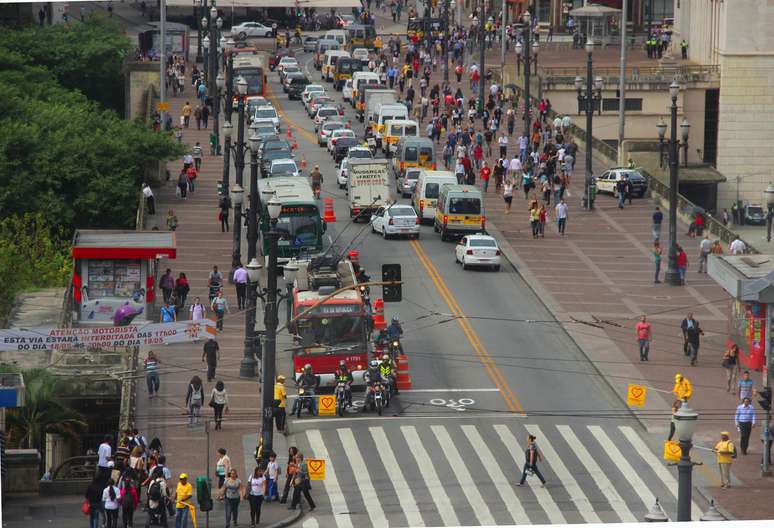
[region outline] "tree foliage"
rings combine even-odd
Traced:
[[[79,91],[91,100],[99,102],[103,107],[124,113],[124,85],[122,72],[123,60],[131,49],[131,43],[115,22],[95,13],[88,17],[83,24],[57,24],[31,27],[17,31],[10,31],[5,28],[0,34],[0,47],[24,54],[33,63],[49,70],[63,87]]]
[[[66,436],[73,436],[84,430],[87,425],[81,414],[62,402],[62,397],[66,391],[66,381],[43,368],[26,370],[22,372],[25,385],[25,406],[9,410],[6,417],[12,444],[24,448],[40,449],[44,442],[44,433],[57,433]]]

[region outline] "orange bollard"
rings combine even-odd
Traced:
[[[397,362],[397,372],[396,383],[398,390],[410,390],[412,386],[412,382],[409,373],[408,359],[406,355],[399,355]]]
[[[305,170],[307,166],[307,162],[304,155],[302,153],[302,158],[300,164],[301,169],[304,170]]]
[[[323,199],[324,207],[324,214],[323,218],[325,222],[336,222],[335,214],[333,206],[333,198],[328,197]]]
[[[373,324],[375,330],[381,330],[386,329],[387,325],[384,316],[384,302],[381,298],[377,298],[374,304],[374,309]]]

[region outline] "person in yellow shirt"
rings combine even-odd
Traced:
[[[677,399],[687,402],[692,396],[692,386],[688,379],[678,372],[675,377],[675,384],[672,391],[675,395]]]
[[[724,431],[725,432],[721,432],[721,439],[715,446],[713,450],[716,454],[720,472],[721,484],[721,488],[730,488],[730,469],[737,450],[734,445],[729,439],[729,433]]]
[[[274,388],[274,402],[273,402],[276,427],[279,432],[286,434],[286,403],[287,397],[286,390],[284,385],[285,381],[285,376],[278,374]]]
[[[188,475],[182,472],[179,477],[179,481],[176,488],[175,498],[176,504],[176,528],[188,528],[188,520],[191,515],[195,515],[194,505],[190,502],[193,494],[193,490],[192,486],[188,481]],[[195,517],[192,524],[196,527]]]

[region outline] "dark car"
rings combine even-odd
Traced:
[[[260,163],[261,177],[264,178],[268,177],[270,173],[271,163],[273,160],[293,158],[292,150],[288,148],[284,149],[272,150],[264,153]]]
[[[634,171],[630,171],[624,174],[624,176],[629,183],[630,187],[630,192],[634,195],[640,198],[644,197],[647,191],[648,185],[647,179],[638,172]]]
[[[312,36],[308,36],[303,39],[303,52],[314,52],[316,49],[319,38]]]
[[[360,142],[355,138],[345,137],[341,137],[337,139],[335,148],[334,153],[334,162],[337,164],[343,159],[347,156],[350,147],[356,146]]]
[[[277,137],[275,138],[268,139],[262,143],[261,148],[259,154],[259,158],[263,158],[268,152],[275,150],[291,150],[291,146],[289,142],[285,139]]]
[[[301,74],[290,79],[287,90],[289,100],[297,99],[300,100],[301,98],[301,94],[304,90],[307,85],[310,84],[310,81],[305,75]]]

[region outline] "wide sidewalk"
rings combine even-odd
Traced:
[[[718,441],[720,430],[735,431],[733,418],[738,399],[725,391],[725,373],[720,364],[725,347],[731,299],[708,275],[698,273],[699,238],[688,238],[685,224],[678,225],[678,243],[684,247],[690,259],[686,286],[678,287],[654,283],[654,265],[652,255],[651,216],[656,205],[650,198],[636,199],[619,211],[616,198],[599,194],[593,212],[583,211],[581,204],[586,153],[581,148],[567,197],[569,216],[566,236],[559,236],[553,216],[553,203],[548,207],[550,215],[544,239],[532,239],[527,203],[521,190],[515,190],[511,214],[506,214],[503,198],[491,185],[486,196],[487,228],[497,238],[504,252],[560,323],[578,343],[598,370],[600,382],[608,383],[624,401],[629,383],[648,386],[646,405],[642,411],[632,411],[649,431],[667,436],[674,377],[679,371],[693,383],[695,393],[690,405],[701,414],[694,442],[702,448],[711,448]],[[707,464],[697,469],[719,503],[739,519],[774,517],[774,502],[756,500],[754,509],[749,499],[774,489],[774,480],[760,478],[760,428],[755,428],[749,456],[741,456],[734,462],[733,473],[741,486],[720,490],[718,472],[711,452],[694,450],[694,457],[701,456]],[[697,365],[693,367],[683,353],[680,323],[690,311],[705,330]],[[640,362],[634,326],[643,313],[652,324],[653,338],[648,362]],[[508,154],[512,156],[517,149],[516,140],[523,125],[517,118],[517,128],[509,142]],[[661,234],[665,269],[668,232],[666,220]],[[577,376],[572,364],[558,364],[556,368]],[[596,176],[608,168],[593,160],[592,169]],[[429,84],[442,83],[442,71],[440,67]],[[470,92],[464,76],[460,85],[467,96]],[[760,386],[761,375],[753,372],[756,386]],[[455,76],[451,75],[451,89],[456,90]],[[541,64],[550,65],[545,54],[541,58]],[[512,51],[505,60],[516,59]],[[496,142],[492,154],[498,154]],[[518,114],[523,116],[523,102]]]

